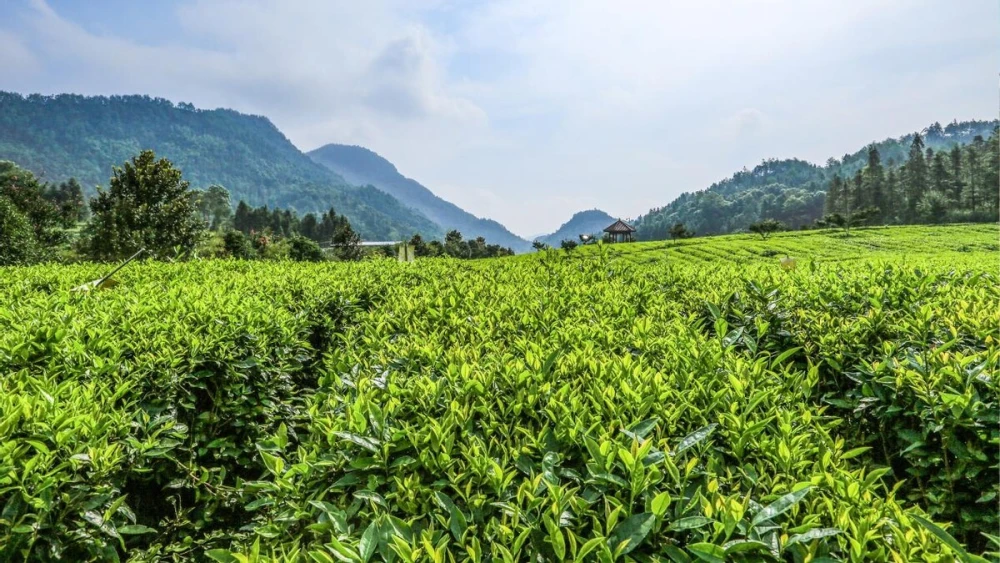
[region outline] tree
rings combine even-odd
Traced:
[[[680,239],[689,238],[695,235],[693,231],[689,231],[683,223],[675,223],[669,230],[669,234],[672,239]]]
[[[845,203],[845,187],[842,179],[839,174],[834,174],[830,183],[825,201],[825,209],[826,215],[831,215],[844,211]]]
[[[779,221],[772,219],[765,219],[765,220],[754,223],[749,226],[750,232],[760,235],[762,240],[766,240],[772,233],[784,230],[784,225]]]
[[[86,230],[82,249],[95,260],[112,260],[125,258],[143,247],[155,257],[167,257],[178,251],[185,252],[193,250],[203,225],[196,216],[194,206],[188,191],[188,183],[182,179],[182,173],[166,159],[157,160],[153,151],[145,150],[121,167],[114,167],[108,190],[98,189],[98,195],[89,202],[93,217]]]
[[[228,230],[223,237],[223,246],[226,252],[230,257],[238,259],[250,259],[254,257],[255,251],[250,241],[242,231],[236,230]]]
[[[904,183],[907,205],[907,213],[906,220],[913,221],[918,218],[917,205],[927,191],[927,180],[926,165],[924,157],[924,146],[922,138],[919,133],[914,136],[909,152],[909,158],[905,166]]]
[[[7,198],[30,225],[39,250],[53,246],[63,241],[64,237],[60,228],[62,224],[60,208],[46,197],[45,189],[31,172],[23,169],[8,161],[0,161],[0,195]]]
[[[408,244],[414,248],[414,256],[419,257],[424,257],[429,255],[429,249],[427,245],[419,234],[414,234],[411,238]]]
[[[31,263],[39,259],[38,244],[30,223],[9,198],[0,195],[0,266],[6,266]]]
[[[966,159],[968,171],[966,187],[966,206],[975,214],[978,210],[980,194],[979,188],[980,184],[980,163],[978,147],[974,143],[966,146]]]
[[[576,249],[577,245],[577,242],[571,239],[562,240],[560,245],[563,250],[569,253]]]
[[[946,221],[949,209],[949,202],[946,195],[937,191],[929,191],[918,204],[918,213],[921,220],[928,223],[942,223]]]
[[[962,171],[962,150],[958,145],[954,145],[949,153],[951,172],[951,184],[949,192],[949,197],[953,204],[958,205],[961,203],[964,186]]]
[[[44,197],[55,205],[58,209],[60,219],[63,227],[70,228],[87,217],[87,208],[82,187],[75,178],[71,178],[67,181],[61,183],[57,186],[50,186],[45,189]]]
[[[319,223],[315,214],[313,213],[307,213],[302,219],[299,225],[299,233],[303,236],[317,242],[321,242],[318,229]]]
[[[868,148],[868,159],[867,164],[863,172],[863,179],[864,191],[866,195],[864,203],[883,211],[886,207],[884,187],[885,177],[880,154],[876,145],[871,143]],[[875,217],[875,219],[881,219],[881,217]]]
[[[869,207],[850,214],[846,214],[835,213],[826,215],[822,220],[817,221],[817,225],[821,227],[830,227],[843,229],[848,236],[851,228],[862,225],[878,212],[877,208]]]
[[[240,200],[235,211],[233,224],[233,228],[245,234],[255,229],[252,223],[252,209],[247,203],[242,200]]]
[[[898,185],[897,174],[891,167],[886,174],[884,188],[884,202],[885,208],[883,208],[881,214],[882,218],[888,222],[896,222],[898,212],[901,207],[899,203],[900,199]]]
[[[945,155],[943,152],[937,152],[930,163],[929,182],[929,186],[931,190],[940,194],[947,196],[951,190],[952,184],[946,164]]]
[[[289,248],[289,259],[296,261],[321,262],[326,259],[324,254],[318,243],[315,241],[300,235],[296,235],[288,238]]]
[[[532,243],[532,248],[537,251],[542,251],[548,248],[548,245],[545,243],[537,240]]]
[[[219,185],[212,185],[206,191],[196,190],[191,192],[194,204],[203,220],[211,230],[221,230],[233,215],[229,190]]]
[[[331,240],[334,250],[335,256],[341,260],[348,261],[357,260],[361,258],[360,236],[354,231],[349,222],[345,220],[338,227]]]

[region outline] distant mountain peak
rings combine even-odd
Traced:
[[[415,180],[402,175],[392,163],[374,151],[364,147],[331,143],[307,153],[315,162],[344,177],[349,182],[360,185],[370,185],[389,194],[403,203],[421,213],[438,225],[443,232],[454,229],[460,231],[465,239],[470,239],[481,236],[489,243],[511,248],[517,252],[524,252],[531,248],[529,242],[511,232],[498,222],[478,217],[443,199]]]
[[[569,220],[564,223],[554,233],[538,237],[534,239],[550,246],[557,246],[561,241],[569,239],[576,240],[581,235],[599,234],[608,226],[614,223],[619,219],[599,209],[592,209],[575,212]]]

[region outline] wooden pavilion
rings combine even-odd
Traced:
[[[620,219],[603,230],[608,234],[611,242],[615,243],[620,242],[633,242],[633,234],[637,230]]]

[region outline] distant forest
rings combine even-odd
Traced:
[[[445,234],[437,224],[388,194],[370,186],[352,186],[340,175],[317,163],[296,148],[267,118],[224,109],[202,110],[188,104],[144,96],[23,95],[0,91],[0,160],[10,160],[37,175],[42,182],[60,183],[75,177],[88,197],[96,194],[96,185],[106,185],[114,165],[118,165],[147,148],[175,163],[194,188],[223,185],[235,198],[256,206],[265,205],[306,212],[322,212],[332,205],[345,214],[363,237],[374,239],[401,239],[417,232],[436,238]]]
[[[945,126],[936,123],[922,132],[871,144],[856,152],[828,160],[825,166],[818,166],[798,159],[768,160],[750,170],[745,169],[703,191],[683,194],[665,207],[653,209],[635,221],[639,240],[657,240],[669,238],[673,227],[682,223],[690,234],[705,235],[745,231],[754,223],[769,219],[779,221],[788,228],[809,228],[829,214],[852,216],[864,212],[866,224],[934,223],[968,221],[996,221],[998,217],[997,197],[1000,186],[999,148],[996,121],[957,121]]]

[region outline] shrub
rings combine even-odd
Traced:
[[[310,239],[300,236],[293,236],[288,239],[288,254],[290,259],[296,261],[319,262],[325,260],[325,256],[318,243]]]
[[[238,259],[251,259],[255,257],[256,252],[249,239],[241,231],[233,230],[227,230],[223,237],[223,245],[226,252],[230,257]]]
[[[31,226],[27,219],[7,197],[0,196],[0,266],[5,266],[30,263],[39,259],[39,249]]]

